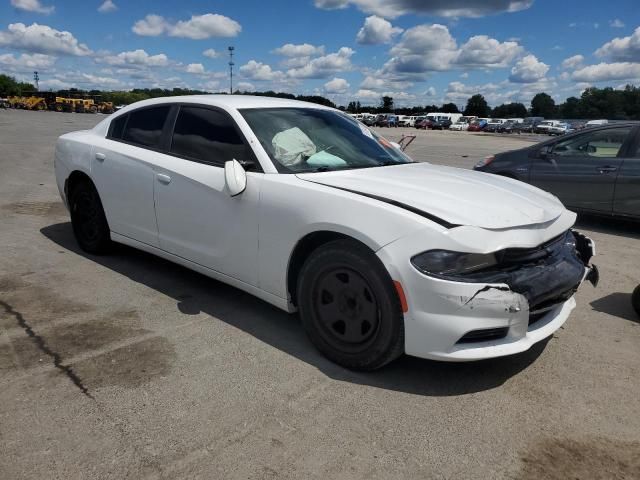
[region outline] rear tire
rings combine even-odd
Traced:
[[[112,247],[112,243],[110,237],[110,231],[99,195],[93,184],[88,181],[83,181],[74,186],[69,195],[69,205],[74,235],[81,249],[85,252],[98,255],[108,253]]]
[[[404,352],[404,318],[400,301],[391,278],[380,260],[363,246],[349,240],[337,240],[322,246],[311,255],[304,264],[298,281],[297,296],[301,320],[308,335],[316,348],[332,361],[345,367],[358,370],[373,370],[381,367],[395,359]]]
[[[640,285],[638,285],[635,289],[632,295],[632,305],[638,316],[640,316]]]

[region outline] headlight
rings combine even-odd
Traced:
[[[413,266],[423,273],[428,274],[444,275],[469,273],[489,267],[497,264],[496,256],[492,253],[488,254],[482,254],[458,252],[442,250],[432,250],[416,255],[410,259]]]
[[[488,165],[494,161],[495,160],[495,156],[493,155],[491,155],[486,157],[478,162],[477,162],[474,168],[480,168]]]

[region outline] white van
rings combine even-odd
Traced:
[[[426,117],[432,121],[439,121],[444,119],[448,119],[453,124],[457,122],[463,115],[459,113],[447,113],[437,112],[427,113]]]
[[[604,119],[601,119],[597,120],[591,120],[586,122],[585,127],[586,128],[590,127],[606,125],[609,123],[608,120]]]

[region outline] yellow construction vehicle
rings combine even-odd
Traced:
[[[11,96],[7,98],[10,108],[24,109],[31,110],[46,110],[48,107],[46,102],[44,98],[33,95],[28,96]]]

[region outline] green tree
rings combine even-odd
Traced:
[[[30,92],[34,92],[35,88],[32,84],[24,82],[19,82],[15,80],[15,78],[4,74],[0,74],[0,96],[21,95]]]
[[[489,107],[484,97],[480,94],[476,94],[468,99],[464,112],[465,115],[469,116],[488,117],[490,113]]]
[[[556,107],[555,102],[551,96],[543,92],[535,95],[531,102],[531,116],[537,116],[547,118],[552,118],[556,116]]]
[[[576,119],[582,117],[582,108],[580,99],[573,97],[569,97],[563,104],[559,105],[559,108],[558,108],[560,116],[565,119]]]
[[[513,103],[499,105],[493,109],[492,116],[499,118],[523,118],[527,116],[527,110],[525,106],[521,103],[511,102]]]
[[[382,96],[380,104],[380,108],[382,112],[393,112],[394,108],[394,102],[392,97],[388,96]]]
[[[459,109],[455,103],[445,103],[447,104],[443,104],[440,110],[443,113],[460,113]]]

